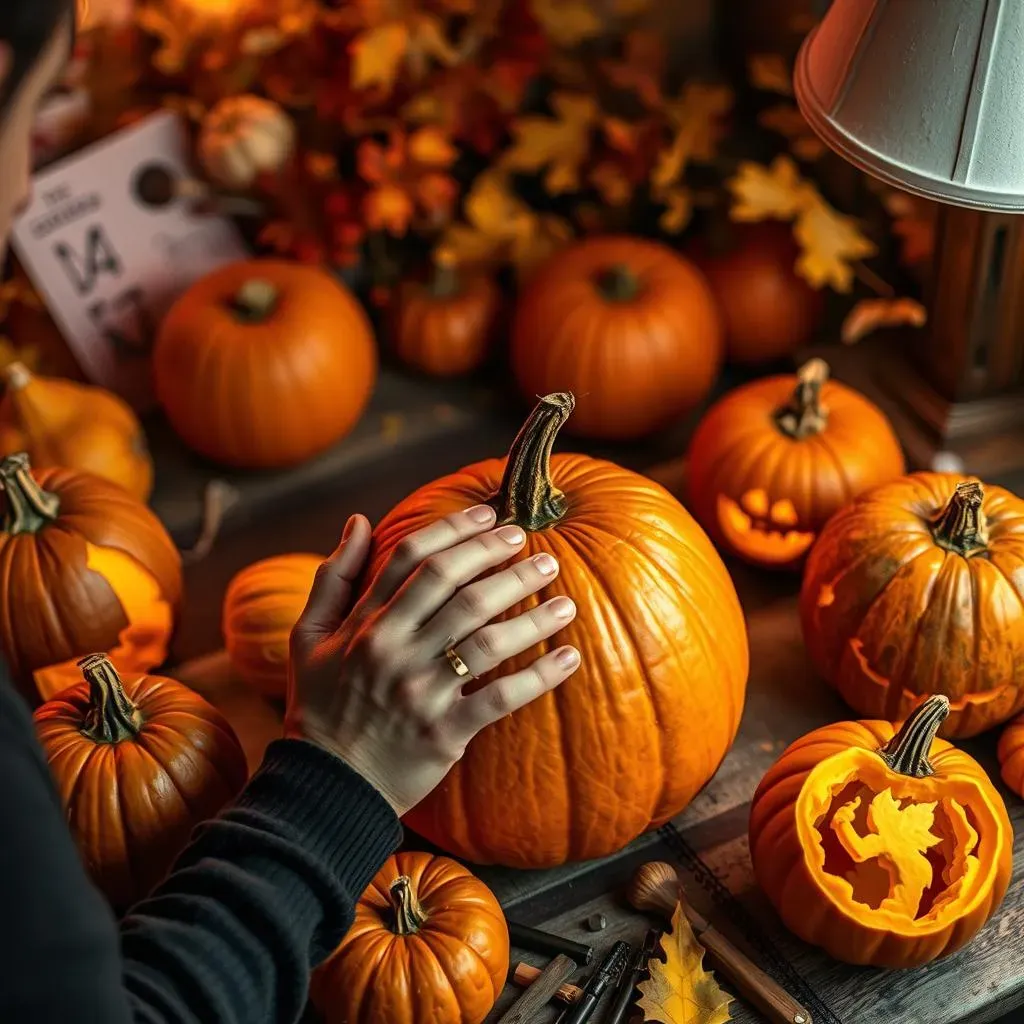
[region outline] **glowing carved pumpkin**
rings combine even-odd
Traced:
[[[883,413],[859,393],[828,378],[828,365],[816,358],[801,368],[796,377],[778,376],[754,381],[727,394],[709,410],[694,434],[688,455],[689,507],[715,541],[726,550],[755,565],[777,568],[799,568],[822,526],[838,508],[865,489],[903,474],[904,463],[898,440]]]
[[[976,760],[935,735],[949,711],[949,699],[937,694],[920,704],[897,732],[891,724],[878,721],[843,722],[822,727],[794,742],[762,779],[753,798],[749,828],[750,852],[758,882],[790,930],[807,942],[824,948],[831,956],[850,963],[892,968],[916,967],[950,954],[968,942],[993,914],[1006,892],[1012,869],[1013,831],[1002,798]]]

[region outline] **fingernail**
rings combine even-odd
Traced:
[[[550,554],[541,554],[534,557],[533,562],[538,571],[544,575],[552,575],[557,571],[558,565],[555,559]]]
[[[564,597],[559,597],[550,602],[549,608],[556,618],[563,619],[569,619],[575,614],[576,608],[574,603],[571,599]]]
[[[483,524],[495,519],[495,511],[491,506],[484,504],[480,504],[467,509],[465,514],[475,522]]]
[[[574,668],[580,663],[580,657],[579,653],[576,649],[569,647],[559,651],[556,656],[556,662],[561,669],[568,670]]]
[[[511,545],[519,545],[525,541],[525,535],[521,528],[511,526],[507,526],[496,531],[499,537]]]
[[[346,523],[341,538],[342,543],[346,541],[350,535],[354,527],[356,520],[355,516],[350,516]]]

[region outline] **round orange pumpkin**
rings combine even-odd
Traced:
[[[31,472],[28,457],[19,452],[0,461],[0,486],[5,494],[6,512],[0,536],[0,603],[6,611],[0,620],[0,647],[23,694],[33,705],[56,692],[44,681],[47,672],[96,650],[115,652],[124,663],[143,671],[164,661],[183,589],[180,554],[155,514],[120,486],[84,472],[59,467]]]
[[[245,261],[221,268],[194,284],[171,308],[160,328],[153,351],[153,377],[156,394],[173,428],[191,449],[219,463],[242,468],[267,469],[295,465],[326,450],[353,429],[371,397],[377,373],[376,348],[367,316],[353,295],[322,269],[279,261]]]
[[[528,398],[557,391],[573,391],[577,396],[577,410],[568,429],[581,436],[604,439],[631,439],[654,432],[696,407],[706,396],[716,377],[721,358],[722,330],[714,299],[704,278],[692,263],[660,243],[629,237],[612,236],[587,239],[560,251],[534,275],[518,303],[511,336],[511,361],[521,393]]]
[[[490,890],[464,867],[447,858],[419,852],[402,852],[388,859],[357,904],[353,925],[332,957],[313,973],[310,999],[327,1024],[482,1024],[504,986],[509,966],[509,934],[501,908]]]
[[[550,455],[556,434],[573,410],[572,394],[552,394],[541,400],[514,442],[507,460],[482,461],[419,489],[386,516],[375,530],[368,580],[404,537],[446,514],[489,500],[496,505],[499,522],[519,524],[529,535],[523,557],[547,551],[559,561],[560,573],[550,585],[509,612],[514,615],[557,595],[570,596],[580,608],[577,619],[552,639],[503,664],[500,673],[523,668],[554,645],[571,644],[582,652],[582,666],[564,685],[480,733],[440,787],[406,816],[407,825],[440,847],[468,861],[531,868],[608,855],[680,812],[712,776],[735,737],[744,700],[749,657],[744,619],[732,581],[709,540],[678,501],[655,482],[608,462],[581,455]]]
[[[916,473],[871,490],[837,513],[824,529],[808,560],[799,602],[805,643],[818,671],[860,715],[896,720],[907,715],[923,694],[942,693],[951,700],[951,712],[943,727],[944,736],[967,737],[1004,722],[1024,706],[1024,683],[1018,667],[1024,664],[1024,607],[1021,581],[1024,577],[1024,502],[1005,490],[952,474]]]
[[[392,318],[392,344],[399,359],[408,367],[433,377],[448,377],[471,373],[484,363],[491,343],[501,296],[496,283],[485,273],[463,273],[458,270],[450,253],[444,250],[435,254],[433,274],[429,282],[405,282],[399,290]]]
[[[247,762],[238,740],[224,717],[195,692],[175,680],[138,673],[121,678],[108,658],[96,654],[80,662],[82,680],[35,710],[36,730],[58,788],[68,824],[90,876],[115,908],[122,911],[147,894],[161,881],[199,823],[211,817],[239,793],[247,778]]]
[[[974,758],[934,735],[948,712],[949,700],[938,694],[921,702],[899,730],[882,721],[842,722],[817,729],[792,744],[762,779],[752,801],[749,838],[756,879],[790,930],[805,941],[823,948],[833,957],[853,964],[892,968],[917,967],[954,952],[970,940],[989,919],[1004,897],[1012,872],[1013,831],[1002,798]]]
[[[728,393],[709,410],[693,435],[688,454],[688,503],[695,516],[722,549],[753,564],[773,568],[799,568],[821,528],[838,508],[866,489],[901,475],[905,467],[900,445],[885,415],[861,394],[828,378],[828,366],[817,358],[803,366],[796,376],[775,376],[755,381]]]
[[[1024,715],[1018,715],[1007,724],[1000,737],[997,749],[997,754],[1003,780],[1008,788],[1018,796],[1024,797]]]
[[[230,582],[224,600],[222,623],[226,649],[232,666],[244,682],[268,696],[283,697],[287,689],[290,634],[306,603],[322,556],[307,554],[286,554],[261,560],[240,571]]]

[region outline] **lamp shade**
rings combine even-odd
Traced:
[[[826,15],[803,43],[795,65],[794,84],[798,105],[806,120],[827,145],[860,169],[901,189],[954,205],[994,211],[1024,211],[1024,0],[834,0]]]

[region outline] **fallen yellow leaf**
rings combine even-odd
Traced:
[[[604,24],[585,0],[531,0],[531,11],[546,37],[557,46],[571,48],[601,33]]]
[[[725,1024],[731,1019],[728,1009],[731,999],[719,986],[713,975],[704,969],[702,963],[704,951],[697,941],[680,905],[677,905],[672,922],[672,932],[661,938],[661,947],[666,957],[664,964],[657,958],[651,960],[648,979],[640,983],[641,998],[638,1005],[646,1022],[656,1021],[660,1024]]]
[[[710,161],[715,157],[720,118],[729,111],[733,101],[732,91],[728,87],[701,83],[688,83],[678,99],[666,102],[665,109],[675,133],[672,144],[660,154],[651,176],[652,187],[656,189],[666,188],[678,182],[690,161]]]
[[[854,220],[836,211],[811,187],[807,186],[807,200],[798,215],[794,228],[794,236],[803,250],[796,263],[795,270],[815,288],[830,286],[838,292],[848,292],[852,286],[853,276],[852,262],[875,255],[877,250],[874,244],[862,234]]]
[[[388,90],[392,88],[406,53],[409,40],[409,28],[403,21],[393,21],[369,28],[355,37],[350,45],[352,58],[351,73],[351,84],[354,89],[365,89],[375,86],[381,86]]]
[[[748,59],[748,77],[752,88],[785,96],[793,95],[791,70],[785,59],[779,54],[755,54]]]
[[[750,222],[768,219],[792,219],[807,204],[809,187],[803,180],[795,163],[787,156],[779,155],[769,167],[750,162],[742,162],[736,175],[725,183],[733,198],[729,217],[735,221]]]
[[[892,299],[882,298],[866,299],[856,303],[846,316],[842,324],[841,339],[845,344],[854,344],[866,336],[881,328],[900,326],[923,327],[927,321],[927,312],[924,306],[916,300],[906,297]]]

